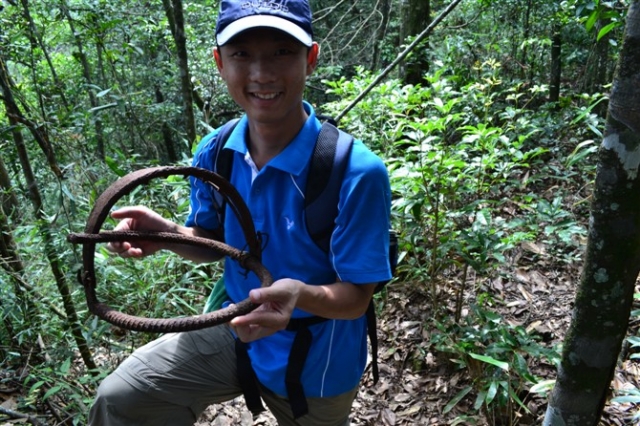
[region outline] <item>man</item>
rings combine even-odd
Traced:
[[[391,278],[387,254],[391,190],[383,162],[359,141],[354,142],[340,192],[339,210],[328,254],[319,248],[308,234],[304,221],[304,190],[315,142],[321,126],[311,105],[302,100],[306,79],[316,68],[319,48],[312,38],[311,12],[307,1],[222,1],[216,29],[215,62],[232,98],[245,112],[224,146],[234,151],[231,181],[243,197],[264,243],[262,262],[276,280],[270,288],[262,288],[254,275],[245,273],[236,262],[225,260],[224,280],[230,303],[249,298],[261,307],[247,315],[233,319],[230,324],[193,332],[166,335],[134,352],[119,368],[102,382],[90,414],[89,425],[192,425],[207,406],[235,398],[243,393],[243,383],[238,379],[236,341],[248,342],[245,348],[256,378],[255,389],[281,425],[348,425],[350,409],[365,367],[367,355],[366,311],[377,283]],[[173,232],[210,237],[223,225],[226,244],[241,248],[245,245],[240,226],[231,213],[225,216],[224,224],[219,224],[210,187],[192,178],[191,211],[185,226],[178,225],[143,207],[128,207],[113,212],[113,217],[121,220],[117,229]],[[144,242],[112,243],[109,248],[125,257],[142,257],[166,248],[195,261],[214,261],[217,256],[200,248]],[[297,330],[286,329],[293,321],[309,317],[326,319],[309,326],[311,341],[297,387],[287,372]],[[216,131],[200,142],[193,161],[194,166],[212,169]]]

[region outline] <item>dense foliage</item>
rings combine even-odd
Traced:
[[[523,405],[516,390],[538,383],[526,365],[544,357],[553,361],[556,355],[521,328],[504,324],[491,310],[496,302],[478,282],[499,276],[521,244],[543,244],[557,262],[579,263],[585,238],[589,190],[595,172],[593,157],[601,132],[627,1],[576,0],[553,2],[538,0],[475,0],[462,3],[407,60],[421,56],[431,65],[420,85],[407,84],[399,67],[348,112],[344,109],[413,38],[402,39],[401,2],[394,1],[314,2],[316,36],[323,46],[321,67],[308,83],[307,98],[329,116],[347,112],[340,125],[362,139],[385,159],[392,180],[394,226],[400,233],[401,260],[398,281],[411,282],[429,294],[435,349],[455,359],[458,367],[472,369],[472,380],[446,409],[447,413],[463,398],[474,394],[476,410],[498,424],[507,424]],[[15,411],[44,414],[55,423],[83,424],[96,384],[113,366],[151,335],[122,332],[88,314],[77,276],[81,266],[81,249],[66,242],[68,233],[81,231],[96,197],[119,176],[138,168],[160,164],[188,164],[196,140],[187,137],[170,5],[137,1],[69,0],[56,1],[5,2],[0,14],[0,77],[3,81],[0,110],[0,221],[2,236],[0,280],[0,389],[21,388]],[[218,273],[218,265],[192,265],[167,252],[136,262],[113,258],[101,247],[96,252],[101,299],[116,308],[157,318],[198,314]],[[226,93],[211,57],[217,1],[202,1],[183,4],[197,132],[200,137],[239,112]],[[188,184],[178,177],[137,189],[118,204],[146,204],[180,223],[188,211]],[[559,99],[549,101],[552,61],[562,62]],[[511,407],[501,420],[486,407]],[[562,41],[560,55],[553,58],[553,39]],[[434,16],[448,3],[431,1]],[[442,303],[446,295],[453,296],[453,304]],[[485,330],[481,338],[469,334]]]

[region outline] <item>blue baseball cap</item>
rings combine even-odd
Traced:
[[[312,44],[313,40],[311,9],[307,0],[234,0],[221,0],[220,7],[216,28],[216,42],[220,47],[240,33],[249,29],[261,27],[273,28],[287,33],[309,48]]]

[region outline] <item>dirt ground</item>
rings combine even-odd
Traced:
[[[351,426],[450,425],[469,425],[492,426],[505,424],[526,426],[542,424],[546,407],[546,395],[530,393],[526,387],[520,397],[528,410],[517,409],[510,423],[490,422],[474,408],[475,392],[471,392],[450,410],[445,408],[461,390],[472,384],[470,372],[465,368],[455,368],[448,355],[436,351],[433,337],[437,330],[433,326],[434,306],[453,316],[455,311],[456,292],[463,280],[461,271],[447,271],[437,284],[436,301],[430,295],[431,289],[418,282],[392,282],[382,303],[378,321],[380,381],[374,386],[369,369],[365,374],[352,410]],[[493,300],[492,307],[509,324],[522,326],[546,347],[553,347],[561,343],[570,322],[575,290],[581,266],[579,261],[566,262],[558,261],[557,256],[548,254],[545,247],[526,244],[514,252],[492,279],[467,275],[461,306],[463,318],[480,294],[489,294]],[[268,412],[253,419],[241,397],[226,404],[209,407],[196,424],[200,426],[275,426],[276,422]],[[640,364],[632,356],[632,349],[625,347],[612,383],[612,392],[627,389],[640,389]],[[640,424],[632,419],[640,408],[634,405],[608,402],[600,426]],[[542,380],[555,378],[556,366],[547,362],[529,362],[531,373]],[[7,409],[16,405],[18,393],[0,387],[0,406]],[[638,335],[638,323],[632,318],[629,334]],[[13,420],[0,426],[12,424],[25,420]],[[575,253],[566,258],[576,259]]]
[[[462,388],[470,384],[469,372],[464,369],[454,369],[445,357],[436,353],[430,342],[430,337],[433,332],[428,326],[433,304],[427,295],[428,289],[414,283],[397,283],[392,283],[378,321],[380,381],[374,386],[367,370],[353,407],[351,422],[353,426],[436,425],[491,425],[485,418],[473,408],[475,396],[471,393],[445,414],[445,407]],[[580,265],[562,264],[544,255],[544,248],[527,245],[515,254],[497,280],[483,281],[474,277],[469,277],[463,307],[468,307],[477,295],[483,292],[490,293],[496,302],[495,306],[502,317],[511,324],[521,325],[533,333],[537,333],[544,344],[550,347],[561,342],[569,326],[575,288],[578,281]],[[210,407],[199,420],[197,426],[252,425],[273,426],[277,423],[268,412],[254,419],[246,409],[242,397],[227,404]],[[524,426],[542,424],[546,408],[546,396],[537,394],[525,394],[523,401],[530,411],[518,410],[511,424]],[[640,388],[640,369],[637,361],[629,359],[628,353],[620,362],[611,389]],[[639,409],[630,404],[608,403],[600,425],[633,425],[632,417]],[[447,278],[450,283],[440,283],[440,303],[453,306],[455,283],[461,278],[454,273]],[[540,363],[529,366],[531,370],[540,379],[555,379],[555,365]],[[629,332],[634,333],[637,328],[633,323]]]

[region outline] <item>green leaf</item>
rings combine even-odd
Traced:
[[[548,379],[550,380],[543,380],[539,382],[530,388],[529,392],[532,393],[541,394],[543,395],[548,393],[554,386],[557,380],[553,379]]]
[[[476,418],[470,416],[464,415],[455,418],[450,424],[450,426],[464,425],[466,426],[473,425],[477,425],[478,423],[476,419]]]
[[[525,412],[530,413],[529,409],[523,402],[508,383],[506,383],[502,386],[506,388],[508,392],[511,397]]]
[[[487,392],[485,399],[486,404],[489,405],[494,399],[497,393],[498,389],[498,382],[494,381],[492,381]]]
[[[47,391],[44,395],[42,399],[46,401],[49,397],[54,395],[62,389],[62,385],[56,385]]]
[[[473,353],[469,353],[469,356],[475,359],[495,366],[505,371],[509,371],[509,364],[506,362],[500,361],[488,356],[481,355]]]
[[[587,32],[591,31],[597,21],[599,17],[600,11],[597,9],[591,13],[585,24],[585,29],[586,27]]]
[[[32,385],[29,391],[29,392],[33,392],[35,391],[39,388],[44,384],[45,384],[45,381],[42,380],[37,382],[33,385]]]
[[[68,185],[62,185],[61,188],[62,191],[69,200],[73,201],[77,201],[76,198],[72,192],[71,194],[71,192],[67,186]]]
[[[110,89],[103,90],[96,94],[96,98],[97,97],[99,98],[104,96],[109,93],[112,89],[113,88],[108,88]]]
[[[444,407],[443,412],[443,413],[447,413],[460,401],[474,388],[471,386],[467,386],[457,393],[451,401]]]
[[[486,391],[480,391],[477,396],[474,404],[474,408],[475,410],[479,410],[483,405],[485,400],[486,395]]]
[[[621,25],[619,22],[613,22],[603,27],[598,33],[597,37],[597,41],[601,41],[599,40],[606,35],[615,28]]]
[[[121,177],[125,175],[126,174],[118,165],[115,159],[111,157],[107,156],[106,155],[105,160],[105,161],[108,166],[117,176]]]
[[[90,109],[89,108],[89,112],[96,112],[107,109],[116,107],[119,104],[115,102],[114,102],[112,103],[111,103],[94,107]]]
[[[60,368],[60,372],[64,375],[67,375],[70,369],[71,363],[71,359],[69,358],[67,358],[63,363]]]

